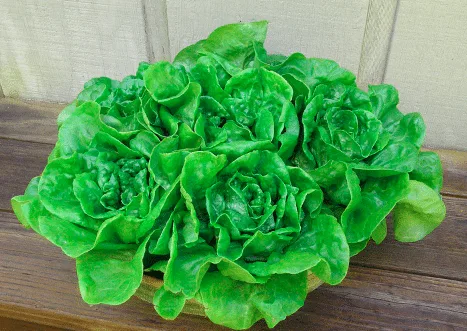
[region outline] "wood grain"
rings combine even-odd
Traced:
[[[341,330],[444,330],[467,330],[467,314],[466,283],[403,273],[367,268],[354,267],[350,269],[347,277],[340,286],[332,287],[327,286],[320,288],[309,295],[306,305],[293,318],[304,321],[305,317],[316,330],[336,329]],[[288,330],[282,326],[277,329],[282,330]]]
[[[88,330],[104,329],[133,330],[226,330],[211,324],[208,320],[201,317],[182,315],[172,322],[162,320],[156,316],[151,305],[137,299],[132,299],[121,306],[89,306],[83,303],[79,295],[73,261],[62,254],[60,250],[32,232],[24,229],[17,222],[13,214],[0,212],[0,290],[0,315],[71,329]],[[352,266],[347,278],[341,285],[336,287],[322,286],[309,295],[304,307],[294,315],[278,325],[277,330],[294,330],[315,328],[317,330],[367,330],[372,329],[385,330],[464,330],[467,323],[467,284],[463,282],[355,266]],[[266,330],[264,323],[259,323],[251,330]]]
[[[0,330],[5,331],[31,330],[38,331],[62,331],[67,330],[61,327],[59,328],[47,325],[42,325],[35,323],[24,321],[22,320],[12,319],[0,316]]]
[[[443,187],[441,191],[443,194],[463,197],[467,199],[467,152],[454,150],[448,150],[445,149],[441,150],[432,150],[439,154],[443,165]]]
[[[87,330],[93,330],[106,328],[112,330],[148,330],[156,328],[160,330],[190,330],[190,325],[197,324],[200,330],[207,330],[211,324],[205,319],[183,315],[172,324],[164,322],[157,317],[151,305],[138,299],[133,299],[121,306],[90,306],[84,303],[79,294],[74,261],[63,254],[60,249],[52,245],[44,239],[30,231],[22,228],[17,222],[14,215],[10,213],[0,212],[0,249],[2,253],[0,257],[0,315],[16,319],[20,319],[72,329]]]
[[[466,106],[467,102],[467,79],[467,40],[465,36],[467,32],[467,2],[463,0],[455,0],[449,1],[449,6],[444,0],[432,0],[429,5],[423,1],[400,0],[398,12],[384,81],[395,85],[400,93],[400,111],[405,112],[420,112],[425,120],[427,127],[426,144],[430,147],[463,150],[467,150],[467,131],[465,127],[467,120]]]
[[[0,193],[0,209],[7,210],[11,210],[10,199],[16,195],[22,194],[29,182],[32,178],[41,174],[47,162],[47,158],[54,145],[12,140],[0,138],[0,182],[2,186]]]
[[[68,102],[75,98],[85,82],[93,77],[104,76],[120,79],[135,72],[139,62],[148,60],[148,51],[159,60],[163,56],[162,43],[157,40],[158,34],[153,32],[147,39],[142,0],[118,0],[110,2],[102,0],[83,1],[51,0],[45,5],[41,1],[33,0],[20,1],[7,0],[2,2],[0,13],[0,69],[0,79],[5,96],[42,100],[63,101]],[[156,15],[155,20],[159,19],[160,11],[152,11],[150,15]],[[151,26],[151,31],[157,28]]]
[[[254,1],[242,0],[238,1],[220,0],[207,1],[199,0],[184,1],[180,0],[172,0],[167,2],[167,9],[171,54],[173,58],[183,48],[201,39],[205,38],[216,28],[226,23],[242,22],[266,19],[270,22],[268,35],[265,46],[270,53],[290,54],[294,52],[301,52],[310,57],[319,57],[332,58],[348,69],[357,72],[359,63],[368,5],[368,0],[332,1],[323,0],[313,1],[302,0],[288,1],[270,1],[266,0]]]
[[[146,38],[147,42],[148,61],[153,62],[163,60],[171,60],[170,49],[170,43],[168,35],[168,26],[167,15],[166,0],[142,0],[142,7],[145,25]]]
[[[27,141],[55,144],[57,137],[57,129],[56,120],[59,113],[66,106],[63,104],[59,104],[39,102],[30,102],[17,100],[9,98],[4,98],[0,100],[0,137],[6,138],[10,138]]]

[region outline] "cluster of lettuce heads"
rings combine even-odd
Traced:
[[[419,151],[425,136],[425,125],[419,113],[402,114],[397,108],[398,92],[390,85],[368,86],[368,93],[356,87],[354,74],[328,59],[307,58],[298,52],[289,56],[268,55],[263,47],[268,23],[262,22],[221,26],[207,38],[182,50],[173,62],[141,63],[136,74],[117,81],[104,77],[91,79],[74,102],[63,110],[58,119],[58,141],[41,176],[32,179],[24,194],[12,199],[13,208],[20,221],[61,248],[65,254],[75,259],[81,295],[88,304],[120,304],[128,300],[140,286],[144,272],[163,275],[164,286],[155,293],[154,306],[160,316],[171,320],[181,312],[187,300],[193,299],[204,305],[206,314],[213,322],[237,329],[247,328],[263,317],[270,328],[303,306],[307,293],[307,273],[312,273],[328,284],[339,284],[347,273],[350,257],[362,251],[370,240],[380,243],[387,234],[387,216],[391,211],[396,240],[407,242],[420,240],[438,226],[445,216],[445,208],[439,194],[442,183],[442,167],[436,153]]]

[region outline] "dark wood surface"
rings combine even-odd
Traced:
[[[60,110],[64,108],[64,104],[55,104],[35,102],[27,102],[6,98],[0,98],[0,137],[4,137],[26,141],[39,142],[55,144],[57,131],[56,120]]]
[[[43,325],[22,320],[18,320],[4,317],[0,317],[0,330],[23,330],[46,331],[59,331],[63,330],[63,328],[59,328],[47,325]]]
[[[348,276],[340,286],[322,286],[309,295],[304,307],[277,326],[276,330],[467,330],[467,152],[440,151],[445,169],[445,186],[442,193],[449,214],[443,224],[422,242],[410,244],[398,243],[389,236],[381,245],[371,245],[362,253],[352,259]],[[10,198],[22,192],[31,178],[40,174],[56,138],[55,119],[61,106],[26,103],[3,99],[0,104],[0,330],[56,330],[60,329],[93,330],[227,330],[209,322],[206,318],[182,314],[174,321],[165,321],[156,315],[151,305],[135,298],[120,306],[90,306],[81,301],[78,289],[73,260],[68,258],[56,247],[30,230],[21,227],[11,210]],[[267,330],[266,324],[259,322],[252,330]]]

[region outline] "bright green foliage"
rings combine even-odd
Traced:
[[[410,191],[406,198],[400,201],[394,209],[394,231],[396,239],[403,242],[414,242],[422,239],[436,228],[442,221],[446,214],[446,209],[442,200],[438,193],[422,182],[411,180],[409,186]]]
[[[387,235],[387,215],[393,211],[395,239],[402,241],[423,240],[445,217],[445,208],[439,194],[442,184],[442,167],[438,156],[432,152],[420,152],[426,129],[419,113],[402,114],[397,108],[398,92],[390,85],[369,86],[368,93],[356,87],[354,75],[331,60],[310,58],[298,53],[288,56],[268,55],[263,46],[266,35],[267,21],[221,26],[207,38],[181,51],[173,62],[141,63],[135,75],[126,77],[120,82],[104,77],[95,78],[86,83],[82,92],[58,117],[58,141],[42,174],[32,179],[23,196],[12,198],[12,206],[20,222],[48,239],[76,261],[79,286],[83,299],[90,304],[120,304],[129,299],[140,285],[144,271],[163,275],[164,286],[156,292],[153,302],[158,314],[167,319],[177,318],[188,300],[197,300],[205,307],[207,316],[214,322],[234,329],[246,329],[262,318],[271,328],[302,306],[307,294],[307,274],[312,273],[328,284],[339,284],[347,273],[350,257],[362,251],[371,239],[379,245]]]

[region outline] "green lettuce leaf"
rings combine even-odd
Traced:
[[[424,183],[413,180],[409,182],[409,192],[406,198],[398,202],[394,209],[394,233],[396,240],[404,242],[411,242],[418,241],[422,239],[440,225],[446,214],[446,209],[442,200],[438,193]]]
[[[235,75],[247,66],[252,59],[254,52],[254,43],[263,43],[266,37],[267,25],[267,21],[260,21],[251,23],[239,24],[231,24],[222,26],[211,33],[208,38],[184,49],[178,53],[174,60],[174,64],[183,65],[189,69],[194,66],[197,59],[203,55],[207,55],[211,57],[221,65],[225,71],[231,75]]]
[[[409,173],[410,179],[418,181],[423,183],[427,185],[434,190],[439,193],[442,187],[443,179],[443,171],[441,161],[438,155],[434,152],[420,152],[418,156],[417,161],[415,167],[413,171]]]
[[[215,323],[237,330],[246,329],[250,327],[257,321],[263,317],[270,328],[271,328],[291,314],[298,310],[303,304],[307,293],[306,289],[307,285],[307,274],[304,272],[294,275],[278,275],[272,276],[270,280],[264,284],[251,284],[240,282],[224,276],[218,272],[207,273],[204,278],[197,298],[205,307],[205,312],[209,319]]]
[[[143,275],[143,258],[147,242],[150,236],[147,236],[145,240],[139,245],[126,246],[116,245],[102,245],[94,250],[82,255],[76,259],[76,266],[80,291],[84,301],[89,304],[96,304],[103,303],[111,305],[118,305],[124,303],[134,294],[141,283]]]

